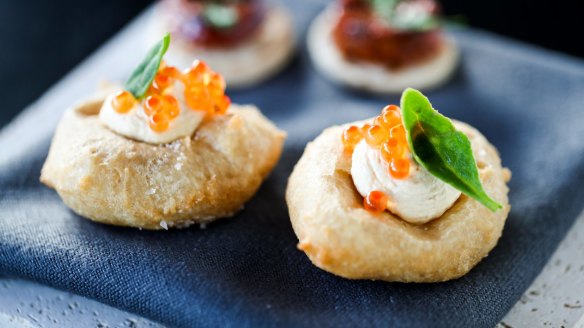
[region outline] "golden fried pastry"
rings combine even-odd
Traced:
[[[184,227],[194,223],[201,223],[224,217],[230,217],[242,208],[244,203],[251,198],[277,162],[281,153],[285,136],[254,107],[232,105],[227,114],[202,123],[192,137],[184,137],[168,144],[155,145],[129,139],[110,130],[100,122],[98,115],[104,99],[100,98],[78,105],[65,113],[54,137],[48,157],[42,170],[41,181],[57,191],[67,206],[80,215],[98,222],[149,229],[159,229],[167,227]]]
[[[279,130],[253,106],[235,106],[225,94],[225,80],[202,61],[196,61],[184,71],[164,63],[162,59],[170,43],[169,34],[156,44],[134,71],[122,90],[85,102],[66,111],[56,131],[48,156],[41,173],[41,181],[58,192],[65,204],[78,214],[98,222],[149,229],[187,226],[233,215],[250,199],[277,162],[282,151],[285,134]]]
[[[347,153],[342,141],[343,131],[351,125],[330,127],[309,144],[290,176],[286,194],[292,225],[299,240],[298,248],[306,253],[314,265],[329,272],[346,278],[409,282],[437,282],[457,278],[469,272],[497,244],[510,208],[507,197],[508,189],[506,183],[510,178],[510,171],[502,167],[498,152],[477,130],[462,122],[454,122],[455,127],[469,138],[473,154],[477,162],[479,175],[485,191],[503,206],[498,211],[492,211],[474,199],[464,194],[460,195],[445,212],[425,223],[411,223],[391,211],[377,211],[367,208],[369,198],[364,199],[355,186],[352,175],[352,157]],[[417,205],[424,206],[424,201],[420,200]],[[372,123],[372,119],[359,123]],[[417,199],[408,199],[416,204]]]

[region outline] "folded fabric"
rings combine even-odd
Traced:
[[[341,89],[319,77],[312,68],[303,49],[287,71],[256,89],[230,94],[236,103],[254,103],[283,129],[289,131],[289,139],[281,163],[240,215],[202,227],[154,232],[100,225],[79,217],[66,208],[56,193],[38,183],[40,169],[47,153],[52,131],[62,111],[78,96],[89,93],[99,77],[120,78],[133,67],[135,49],[139,48],[146,17],[141,18],[0,133],[0,273],[28,279],[86,296],[173,326],[306,326],[493,327],[507,312],[537,275],[582,209],[584,190],[580,185],[584,178],[584,92],[584,64],[576,60],[472,30],[455,32],[455,36],[463,51],[462,64],[453,81],[441,89],[428,93],[434,105],[448,116],[470,123],[483,132],[500,151],[503,163],[514,172],[510,185],[512,210],[498,246],[469,274],[455,281],[432,284],[410,284],[346,280],[319,270],[296,247],[297,240],[290,225],[284,195],[287,178],[307,142],[327,126],[373,116],[385,104],[398,102],[398,97],[371,97]],[[290,3],[302,27],[322,8],[321,3],[306,0]]]

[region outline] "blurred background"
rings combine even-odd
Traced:
[[[37,98],[53,84],[152,2],[148,0],[110,0],[90,1],[68,0],[0,0],[0,97],[3,101],[1,109],[0,127],[7,123],[12,117]],[[581,36],[584,31],[584,0],[559,0],[553,1],[529,0],[441,0],[445,15],[463,15],[469,26],[484,29],[513,38],[584,58],[584,43]]]

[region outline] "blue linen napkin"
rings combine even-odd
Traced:
[[[319,270],[296,247],[297,240],[291,228],[284,198],[287,178],[307,142],[329,125],[374,116],[386,102],[398,102],[398,97],[374,97],[341,89],[318,76],[311,66],[303,45],[298,56],[283,74],[253,90],[230,93],[235,102],[256,104],[281,127],[289,131],[289,140],[279,165],[257,194],[237,216],[202,227],[154,232],[100,225],[78,217],[63,205],[56,193],[38,183],[40,169],[47,153],[55,120],[64,108],[51,107],[53,103],[41,101],[0,133],[0,273],[32,280],[83,295],[173,326],[311,326],[492,327],[501,319],[534,279],[582,209],[584,190],[580,185],[584,178],[584,92],[584,64],[573,59],[509,41],[481,32],[468,30],[454,33],[463,51],[462,64],[454,79],[444,88],[428,93],[435,107],[448,116],[468,122],[482,131],[499,150],[504,164],[513,171],[510,196],[512,208],[503,236],[491,254],[466,276],[451,282],[432,284],[410,284],[346,280]],[[301,26],[300,37],[303,41],[306,23],[322,8],[321,4],[305,0],[290,4]],[[108,59],[124,55],[132,45],[108,48]],[[106,63],[104,58],[87,63],[96,70]],[[67,87],[53,91],[66,96]],[[84,76],[72,76],[78,82]]]

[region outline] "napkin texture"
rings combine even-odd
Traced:
[[[40,100],[0,133],[0,274],[24,278],[83,295],[171,326],[186,327],[215,326],[259,327],[270,326],[494,327],[507,312],[538,274],[581,210],[584,199],[584,112],[584,64],[576,60],[473,30],[460,31],[453,33],[462,49],[462,62],[452,81],[442,88],[427,93],[435,107],[447,116],[470,123],[482,131],[499,150],[504,164],[513,171],[510,197],[512,208],[502,237],[497,247],[469,274],[455,281],[432,284],[410,284],[346,280],[317,269],[296,246],[297,241],[290,224],[284,197],[287,178],[307,143],[327,126],[373,116],[387,103],[397,103],[399,96],[377,97],[345,90],[325,80],[314,71],[302,44],[307,23],[322,7],[322,3],[305,0],[289,4],[299,25],[299,54],[282,74],[255,89],[230,93],[234,102],[255,104],[290,135],[285,151],[277,168],[242,212],[234,217],[201,227],[156,232],[100,225],[79,217],[65,207],[55,192],[41,185],[38,180],[57,118],[81,91],[90,94],[89,85],[96,82],[91,74],[74,74],[50,93],[60,96],[60,101]],[[146,21],[144,17],[96,57],[84,64],[87,72],[103,71],[106,77],[119,77],[133,69],[126,62],[117,74],[109,74],[113,58],[122,58],[138,41],[128,37],[137,34]]]

